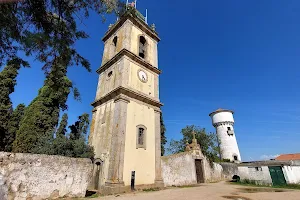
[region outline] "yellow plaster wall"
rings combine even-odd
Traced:
[[[97,89],[96,100],[104,96],[110,92],[114,89],[120,86],[122,83],[121,84],[122,79],[126,79],[128,78],[123,76],[124,64],[124,58],[121,58],[119,61],[105,71],[99,76],[98,85]],[[108,74],[111,70],[113,72],[112,76],[108,78]]]
[[[155,177],[155,116],[153,108],[149,108],[147,105],[140,104],[132,100],[128,105],[127,116],[127,120],[126,135],[125,144],[124,165],[123,178],[125,185],[131,185],[131,172],[135,171],[135,185],[148,184],[153,184]],[[146,135],[146,150],[143,148],[136,149],[137,132],[136,128],[138,125],[142,125],[146,126],[147,130]]]
[[[155,85],[155,76],[153,73],[146,69],[141,67],[138,65],[132,62],[130,62],[129,75],[129,79],[128,86],[151,97],[155,97],[155,93],[154,89]],[[141,69],[145,72],[146,72],[148,77],[148,81],[145,83],[141,81],[140,80],[138,76],[138,70]]]

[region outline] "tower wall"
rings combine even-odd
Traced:
[[[129,104],[128,103],[127,120],[126,134],[125,145],[124,166],[123,177],[125,186],[131,184],[131,172],[135,170],[135,182],[137,185],[144,184],[153,184],[155,179],[155,153],[156,149],[155,144],[155,127],[155,114],[154,109],[145,104],[131,100]],[[146,133],[146,143],[145,148],[137,148],[136,144],[137,142],[137,125],[143,125],[147,128]]]
[[[222,111],[217,111],[210,114],[210,115],[212,119],[212,123],[213,125],[216,129],[217,136],[220,144],[221,158],[224,159],[228,159],[231,161],[241,161],[241,158],[233,126],[234,124],[233,112],[228,110],[220,110]]]

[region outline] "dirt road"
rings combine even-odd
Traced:
[[[98,198],[95,199],[108,200],[224,200],[228,199],[237,200],[300,200],[300,190],[288,190],[267,188],[267,189],[262,188],[258,188],[248,187],[230,184],[230,183],[221,182],[219,183],[203,184],[198,187],[180,188],[172,188],[160,191],[148,192],[144,192],[128,194],[124,194],[117,197],[115,196],[110,196]]]

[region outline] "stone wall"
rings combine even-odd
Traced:
[[[181,153],[162,157],[161,160],[162,175],[165,186],[177,186],[188,185],[192,185],[197,183],[196,175],[195,162],[191,154],[187,152],[183,152],[185,153]]]
[[[232,180],[232,178],[233,176],[238,174],[238,164],[236,163],[229,163],[223,162],[225,163],[218,163],[222,166],[223,170],[223,175],[225,180]]]
[[[66,197],[84,197],[92,171],[92,163],[90,159],[80,159],[56,156],[29,154],[11,153],[0,152],[0,199],[3,200],[9,199],[10,200],[36,200],[49,198]]]
[[[237,165],[233,163],[223,163],[219,164],[217,163],[213,163],[213,167],[205,157],[200,154],[200,157],[195,156],[192,152],[184,152],[182,153],[162,157],[161,167],[162,169],[162,175],[165,186],[175,186],[190,185],[197,184],[196,172],[195,163],[195,159],[201,159],[203,167],[202,167],[204,175],[204,182],[215,182],[223,180],[231,180],[232,176],[237,173]]]

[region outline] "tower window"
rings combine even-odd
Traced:
[[[143,145],[144,143],[144,129],[143,128],[139,128],[138,141],[138,145]]]
[[[145,58],[146,56],[146,40],[144,36],[140,36],[139,41],[139,55],[141,58]]]
[[[238,158],[235,154],[233,157],[235,162],[236,160],[237,162]]]
[[[146,127],[142,125],[138,125],[140,126],[137,126],[137,148],[142,148],[146,149]]]
[[[115,47],[117,46],[118,38],[116,35],[113,40],[113,43]]]
[[[228,129],[230,132],[231,128],[232,127],[227,127],[227,131]]]

